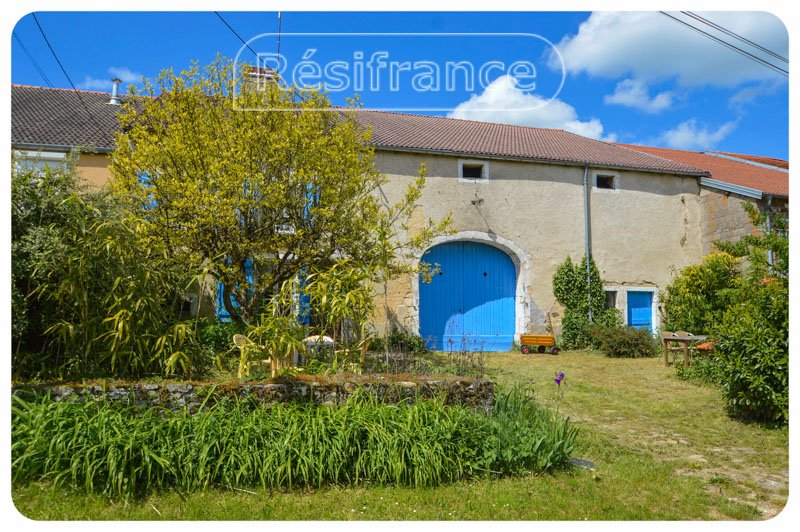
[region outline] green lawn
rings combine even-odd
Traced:
[[[566,373],[566,387],[559,411],[570,416],[581,429],[575,457],[595,461],[594,472],[579,468],[539,477],[476,480],[434,489],[393,488],[389,487],[330,488],[319,491],[237,491],[221,486],[203,493],[183,494],[176,492],[159,493],[129,504],[66,488],[53,489],[45,483],[17,487],[11,492],[18,510],[31,519],[226,519],[294,520],[299,519],[359,520],[404,519],[592,520],[683,519],[766,519],[779,513],[788,497],[788,432],[732,420],[725,413],[723,400],[715,389],[677,380],[672,369],[664,368],[662,359],[609,359],[592,352],[577,351],[551,355],[490,354],[487,374],[502,384],[533,383],[541,401],[550,401],[555,388],[554,372]]]

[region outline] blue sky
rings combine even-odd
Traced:
[[[315,59],[352,58],[352,49],[390,50],[392,58],[441,62],[451,59],[470,61],[477,65],[493,59],[510,63],[524,57],[536,65],[536,91],[525,91],[514,76],[496,70],[487,86],[420,93],[401,83],[397,91],[362,91],[362,103],[370,108],[448,108],[431,114],[563,129],[599,139],[703,151],[707,149],[788,158],[788,79],[728,49],[655,12],[636,13],[588,12],[546,13],[355,13],[283,12],[281,52],[296,63],[306,49],[317,47]],[[137,84],[142,75],[152,79],[163,68],[184,69],[193,59],[203,64],[213,61],[218,53],[234,58],[243,45],[214,13],[39,12],[37,16],[70,77],[79,88],[109,90],[113,75]],[[782,22],[767,13],[701,13],[701,16],[788,58],[788,37]],[[544,40],[519,37],[430,37],[413,40],[372,37],[331,40],[291,37],[289,33],[342,32],[530,33],[556,44],[566,67],[564,87],[553,97],[562,73],[556,56]],[[50,53],[31,15],[19,20],[14,31],[55,87],[70,87]],[[278,29],[277,12],[222,12],[223,17],[246,40]],[[46,84],[16,39],[12,39],[12,83],[42,86]],[[267,36],[252,43],[257,52],[275,52],[276,39]],[[732,38],[725,39],[788,70],[788,65]],[[343,103],[349,92],[331,93],[333,103]],[[675,15],[717,35],[722,35],[694,20]],[[241,57],[254,61],[248,51]]]

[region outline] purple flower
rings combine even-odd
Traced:
[[[556,376],[555,380],[556,384],[560,386],[561,382],[564,380],[565,376],[563,372],[559,372],[561,373],[557,373]]]

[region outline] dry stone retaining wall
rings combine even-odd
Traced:
[[[360,387],[383,403],[394,404],[406,400],[427,399],[442,396],[447,404],[469,406],[490,409],[493,403],[494,385],[492,381],[480,379],[437,380],[408,382],[371,382],[365,383],[288,381],[280,383],[203,385],[185,383],[166,384],[90,385],[32,385],[12,388],[12,393],[24,398],[48,395],[55,401],[78,400],[87,396],[143,407],[161,406],[176,411],[186,407],[190,413],[195,413],[207,399],[207,407],[224,397],[236,397],[240,399],[251,397],[267,404],[294,401],[312,401],[317,404],[331,406],[344,401]]]

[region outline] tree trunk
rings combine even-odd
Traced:
[[[245,316],[243,312],[240,312],[241,306],[238,308],[234,306],[231,300],[232,288],[230,283],[223,283],[223,305],[230,316],[232,321],[241,321],[250,326],[250,321]]]
[[[384,341],[385,353],[385,361],[388,367],[389,361],[389,318],[388,295],[388,280],[384,279],[383,285],[384,289],[384,297],[385,319]]]

